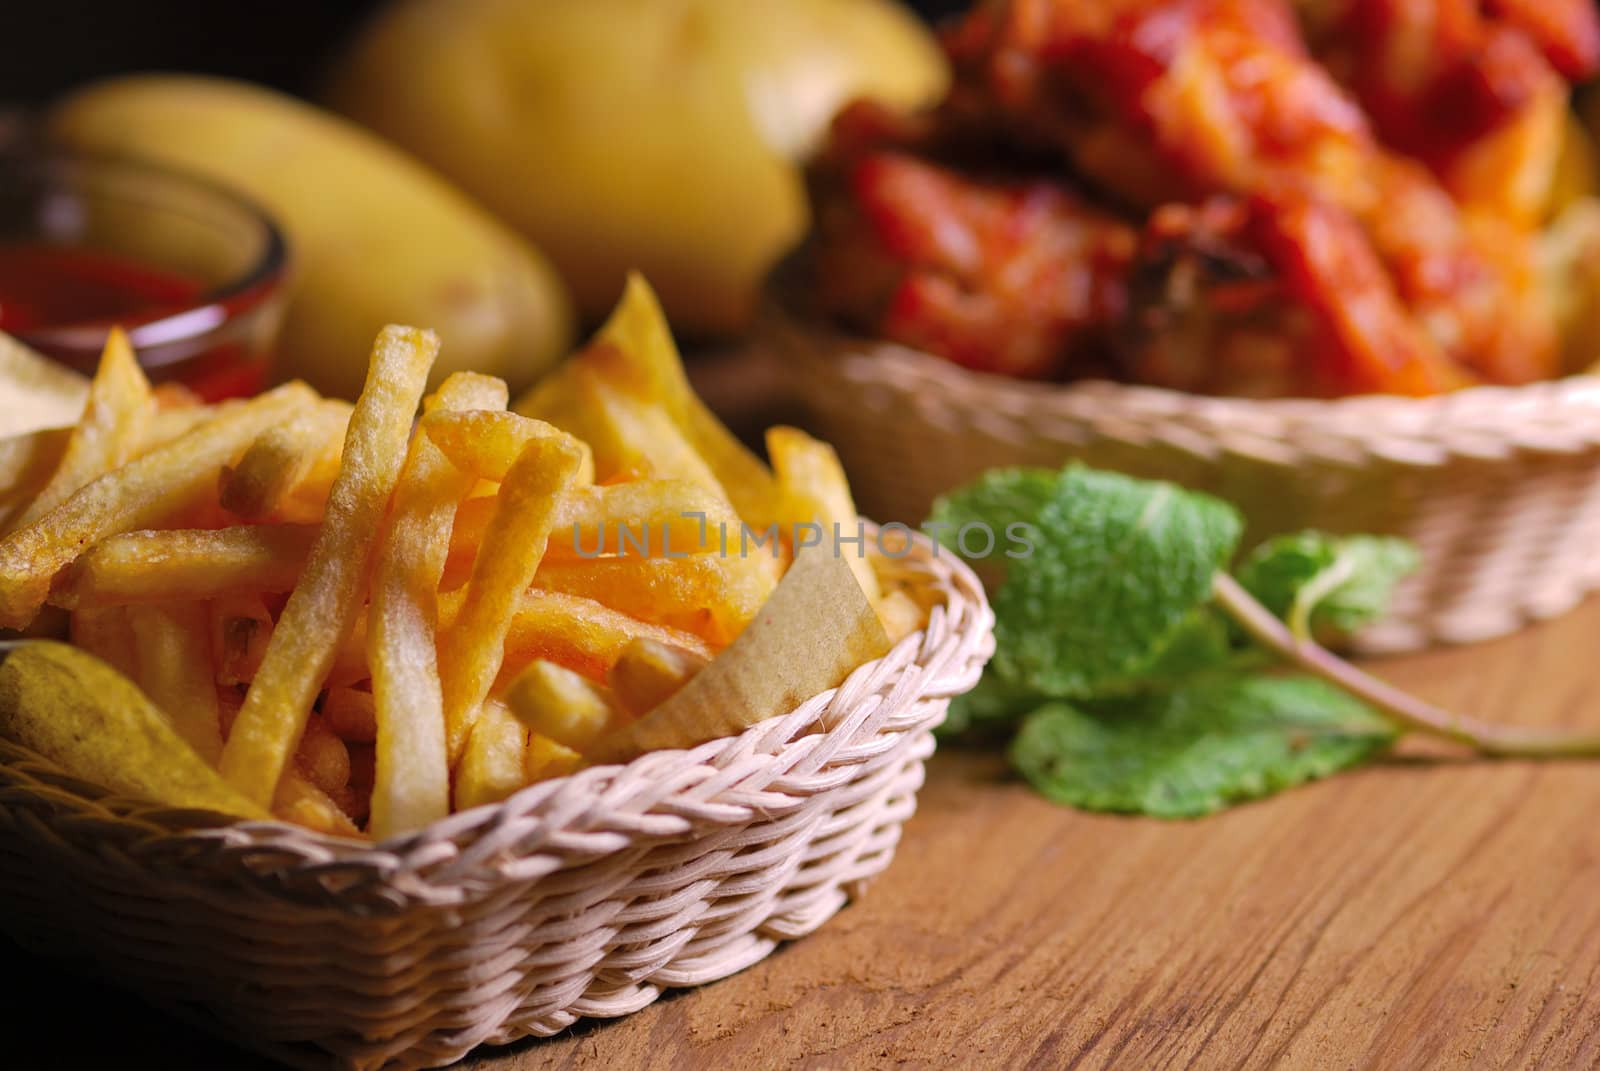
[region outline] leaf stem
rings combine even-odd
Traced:
[[[1486,755],[1509,757],[1563,757],[1600,756],[1600,734],[1553,730],[1519,729],[1466,718],[1419,699],[1379,679],[1340,658],[1308,638],[1299,637],[1228,574],[1219,572],[1212,587],[1216,603],[1259,643],[1304,670],[1331,683],[1382,712],[1403,729],[1456,741]]]

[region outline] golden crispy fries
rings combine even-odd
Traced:
[[[505,640],[505,662],[500,680],[507,682],[531,662],[542,658],[570,668],[597,682],[604,682],[623,649],[633,640],[644,635],[709,656],[712,650],[699,637],[685,632],[637,620],[590,599],[535,589],[521,594]],[[446,609],[460,601],[457,595],[445,602]]]
[[[439,641],[439,661],[449,753],[453,761],[461,755],[472,723],[500,671],[505,638],[520,594],[528,588],[541,560],[555,517],[560,496],[573,485],[581,465],[582,453],[569,437],[532,439],[509,470],[497,496],[498,505],[485,536],[457,615]]]
[[[441,414],[425,423],[425,429],[434,443],[455,466],[482,479],[496,483],[503,481],[510,469],[527,445],[536,438],[553,438],[565,434],[546,422],[511,413],[479,410]],[[571,439],[584,455],[576,482],[580,485],[592,484],[594,477],[594,463],[591,451],[581,440]]]
[[[875,612],[845,563],[825,548],[812,547],[799,553],[763,611],[721,656],[650,713],[597,740],[584,756],[588,762],[623,762],[650,750],[691,747],[718,737],[732,735],[760,721],[789,712],[810,697],[840,684],[853,669],[888,652],[890,645]]]
[[[833,448],[794,428],[780,426],[767,429],[766,442],[782,493],[785,527],[793,533],[798,525],[811,524],[821,526],[817,536],[823,545],[835,549],[845,559],[869,600],[875,604],[882,593],[863,544],[835,542],[839,535],[852,540],[860,536],[860,522],[843,469]]]
[[[454,804],[457,811],[501,801],[527,784],[527,765],[528,731],[504,705],[494,701],[484,704],[480,715],[472,722],[459,766],[455,789]]]
[[[518,675],[505,692],[504,700],[515,716],[532,732],[566,748],[581,751],[604,733],[620,727],[628,719],[608,690],[568,668],[539,659]]]
[[[341,470],[330,495],[327,514],[300,581],[292,591],[223,752],[220,768],[225,778],[255,802],[269,804],[340,643],[353,624],[361,604],[370,551],[402,465],[413,420],[438,346],[437,335],[415,329],[389,326],[381,332],[374,349],[366,385],[350,419]]]
[[[684,687],[694,676],[708,665],[710,660],[701,655],[651,638],[641,637],[631,642],[624,650],[611,670],[609,681],[617,703],[633,717],[641,716],[658,707]]]
[[[309,780],[325,793],[335,798],[347,787],[350,776],[350,758],[345,742],[329,728],[321,716],[314,714],[309,717],[294,758],[294,764]]]
[[[927,621],[927,615],[923,608],[904,591],[892,590],[884,594],[877,604],[878,615],[891,642],[897,643],[906,636],[924,627]]]
[[[506,409],[509,402],[509,390],[504,380],[494,376],[473,372],[453,372],[435,392],[424,398],[423,410],[424,416],[437,412],[455,412],[469,410],[501,411]]]
[[[209,604],[212,652],[216,683],[225,686],[248,684],[258,670],[273,629],[273,619],[264,601],[259,595],[237,594],[220,597]]]
[[[119,328],[111,330],[81,418],[71,434],[58,467],[33,500],[11,523],[10,531],[28,525],[56,507],[85,485],[127,462],[137,451],[154,408],[149,384],[124,333]]]
[[[402,837],[457,810],[498,802],[525,786],[656,747],[687,747],[787,710],[875,655],[922,623],[925,610],[885,571],[883,595],[872,571],[811,546],[856,531],[854,506],[832,450],[789,428],[769,437],[777,476],[723,428],[693,393],[655,298],[638,278],[597,339],[508,412],[504,381],[462,372],[421,398],[438,342],[429,332],[390,326],[375,342],[364,390],[353,408],[293,383],[250,401],[206,405],[182,387],[149,388],[122,335],[113,335],[94,381],[23,369],[74,404],[57,427],[0,439],[0,527],[0,615],[0,627],[47,627],[41,608],[66,621],[74,641],[142,685],[151,703],[126,679],[105,694],[135,693],[143,712],[108,714],[95,703],[41,701],[59,668],[47,658],[15,688],[62,725],[23,726],[83,774],[169,802],[290,821],[336,836]],[[80,653],[90,668],[67,676],[92,684],[113,671]],[[796,522],[819,524],[814,541],[787,537]],[[8,401],[5,340],[0,336],[0,402]],[[156,752],[172,752],[176,773],[154,771]],[[135,769],[109,772],[128,753]]]
[[[770,575],[750,561],[705,555],[682,558],[609,558],[589,560],[548,560],[542,564],[533,584],[540,589],[588,597],[641,620],[693,631],[717,647],[726,646],[759,610],[775,585]]]
[[[665,317],[652,289],[636,272],[629,277],[621,301],[597,337],[597,342],[615,350],[618,356],[608,359],[610,374],[639,397],[660,406],[704,462],[740,516],[762,529],[778,519],[778,492],[770,470],[716,419],[691,389]],[[572,372],[579,358],[573,358],[517,402],[516,411],[561,425],[583,407]],[[588,428],[568,428],[586,440]]]
[[[51,603],[71,609],[159,601],[196,601],[249,592],[285,592],[291,590],[300,576],[318,531],[311,526],[241,526],[218,529],[172,529],[132,532],[110,537],[92,548],[61,573],[50,594]]]
[[[9,518],[24,509],[39,493],[59,465],[74,429],[70,427],[41,429],[0,440],[0,532],[10,528]]]
[[[655,556],[699,554],[718,550],[725,541],[731,554],[738,554],[740,526],[725,500],[697,486],[676,480],[642,480],[617,485],[573,487],[561,500],[545,553],[546,561],[575,559],[588,561],[604,555]],[[475,497],[464,500],[457,511],[451,538],[450,570],[469,569],[494,510],[494,497]]]
[[[534,783],[568,775],[580,767],[583,759],[580,753],[536,732],[530,732],[524,762],[524,774],[526,783]]]
[[[179,735],[207,762],[215,766],[221,752],[222,744],[216,688],[210,665],[210,625],[206,607],[198,603],[170,603],[129,608],[127,619],[134,637],[137,663],[136,680],[147,696],[166,713]]]
[[[258,434],[314,397],[306,386],[296,383],[275,389],[88,484],[43,517],[0,540],[0,627],[24,628],[46,600],[52,578],[85,548],[113,535],[141,528],[152,528],[200,502],[215,486],[218,474]]]
[[[278,818],[322,832],[338,836],[357,838],[364,836],[339,804],[299,770],[291,768],[285,770],[274,798],[272,810]]]
[[[349,687],[335,687],[329,689],[322,702],[321,711],[323,719],[331,731],[346,742],[374,743],[377,737],[376,702],[372,692]]]
[[[40,429],[72,425],[81,418],[88,395],[90,381],[84,376],[38,354],[8,334],[0,331],[0,436],[15,436]]]
[[[436,649],[438,625],[437,590],[448,553],[450,519],[460,498],[469,491],[474,478],[451,465],[425,433],[414,437],[396,490],[388,528],[379,547],[365,651],[371,674],[375,709],[375,777],[370,808],[370,829],[379,840],[414,830],[446,814],[449,808],[449,763],[442,691]],[[424,426],[449,412],[504,404],[505,384],[489,377],[459,374],[449,377],[425,405]]]
[[[575,358],[570,371],[579,402],[574,430],[593,450],[596,478],[608,482],[648,477],[685,480],[726,497],[713,472],[664,410],[635,396],[617,384],[608,368],[618,363],[620,356],[615,349],[596,346]]]
[[[137,675],[138,659],[136,646],[125,608],[115,607],[80,611],[71,615],[69,636],[73,644],[91,653],[130,679]]]
[[[336,473],[351,412],[349,405],[338,401],[325,401],[264,432],[249,447],[237,465],[224,471],[218,496],[222,507],[247,522],[273,518],[315,471]]]

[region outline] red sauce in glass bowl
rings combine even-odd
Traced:
[[[130,326],[174,313],[194,304],[205,290],[202,282],[128,258],[89,249],[38,243],[0,244],[0,330],[19,335],[39,329],[84,323]]]

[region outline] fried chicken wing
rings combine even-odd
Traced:
[[[1357,221],[1347,211],[1302,193],[1287,191],[1271,196],[1216,198],[1197,206],[1174,204],[1159,209],[1150,219],[1132,275],[1132,298],[1124,356],[1138,381],[1196,392],[1257,397],[1330,397],[1356,393],[1432,394],[1462,385],[1465,378],[1410,315]]]
[[[1221,190],[1245,191],[1276,186],[1306,187],[1339,203],[1357,205],[1372,200],[1363,169],[1373,141],[1361,111],[1304,50],[1291,10],[1280,0],[1011,0],[983,6],[948,40],[958,81],[953,99],[1001,115],[1020,135],[1056,146],[1072,166],[1110,195],[1147,210],[1167,201],[1196,199]]]
[[[1386,145],[1426,163],[1463,205],[1530,225],[1542,216],[1559,152],[1570,78],[1591,74],[1600,58],[1600,13],[1586,0],[1295,0],[1315,54],[1356,97]]]
[[[840,121],[832,167],[851,178],[823,188],[819,245],[830,302],[859,326],[970,365],[1026,375],[1087,374],[1109,338],[1125,375],[1188,390],[1246,395],[1438,392],[1475,382],[1523,383],[1558,371],[1556,324],[1536,271],[1535,238],[1561,136],[1567,86],[1559,73],[1593,61],[1592,20],[1563,0],[1546,7],[1524,0],[1122,0],[988,0],[945,36],[956,78],[948,101],[904,127],[858,115]],[[990,166],[997,148],[1032,179],[996,178]]]
[[[1030,378],[1103,373],[1109,332],[1125,310],[1124,278],[1135,247],[1134,229],[1089,207],[1058,184],[1045,181],[976,181],[903,153],[875,150],[851,162],[843,176],[849,195],[830,201],[820,218],[818,294],[825,306],[861,327],[897,341],[937,353],[972,368]]]

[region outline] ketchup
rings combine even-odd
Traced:
[[[52,328],[80,325],[117,325],[130,328],[190,309],[202,303],[207,287],[199,280],[121,255],[81,247],[33,243],[0,243],[0,331],[15,334],[42,351],[86,372],[83,355],[60,351],[45,332]],[[221,343],[180,361],[146,368],[152,381],[177,381],[189,387],[207,401],[254,393],[263,385],[266,355],[251,352],[237,341]]]
[[[0,329],[15,335],[38,329],[88,323],[135,325],[176,312],[194,304],[205,289],[199,281],[114,254],[75,247],[40,244],[0,244]]]

